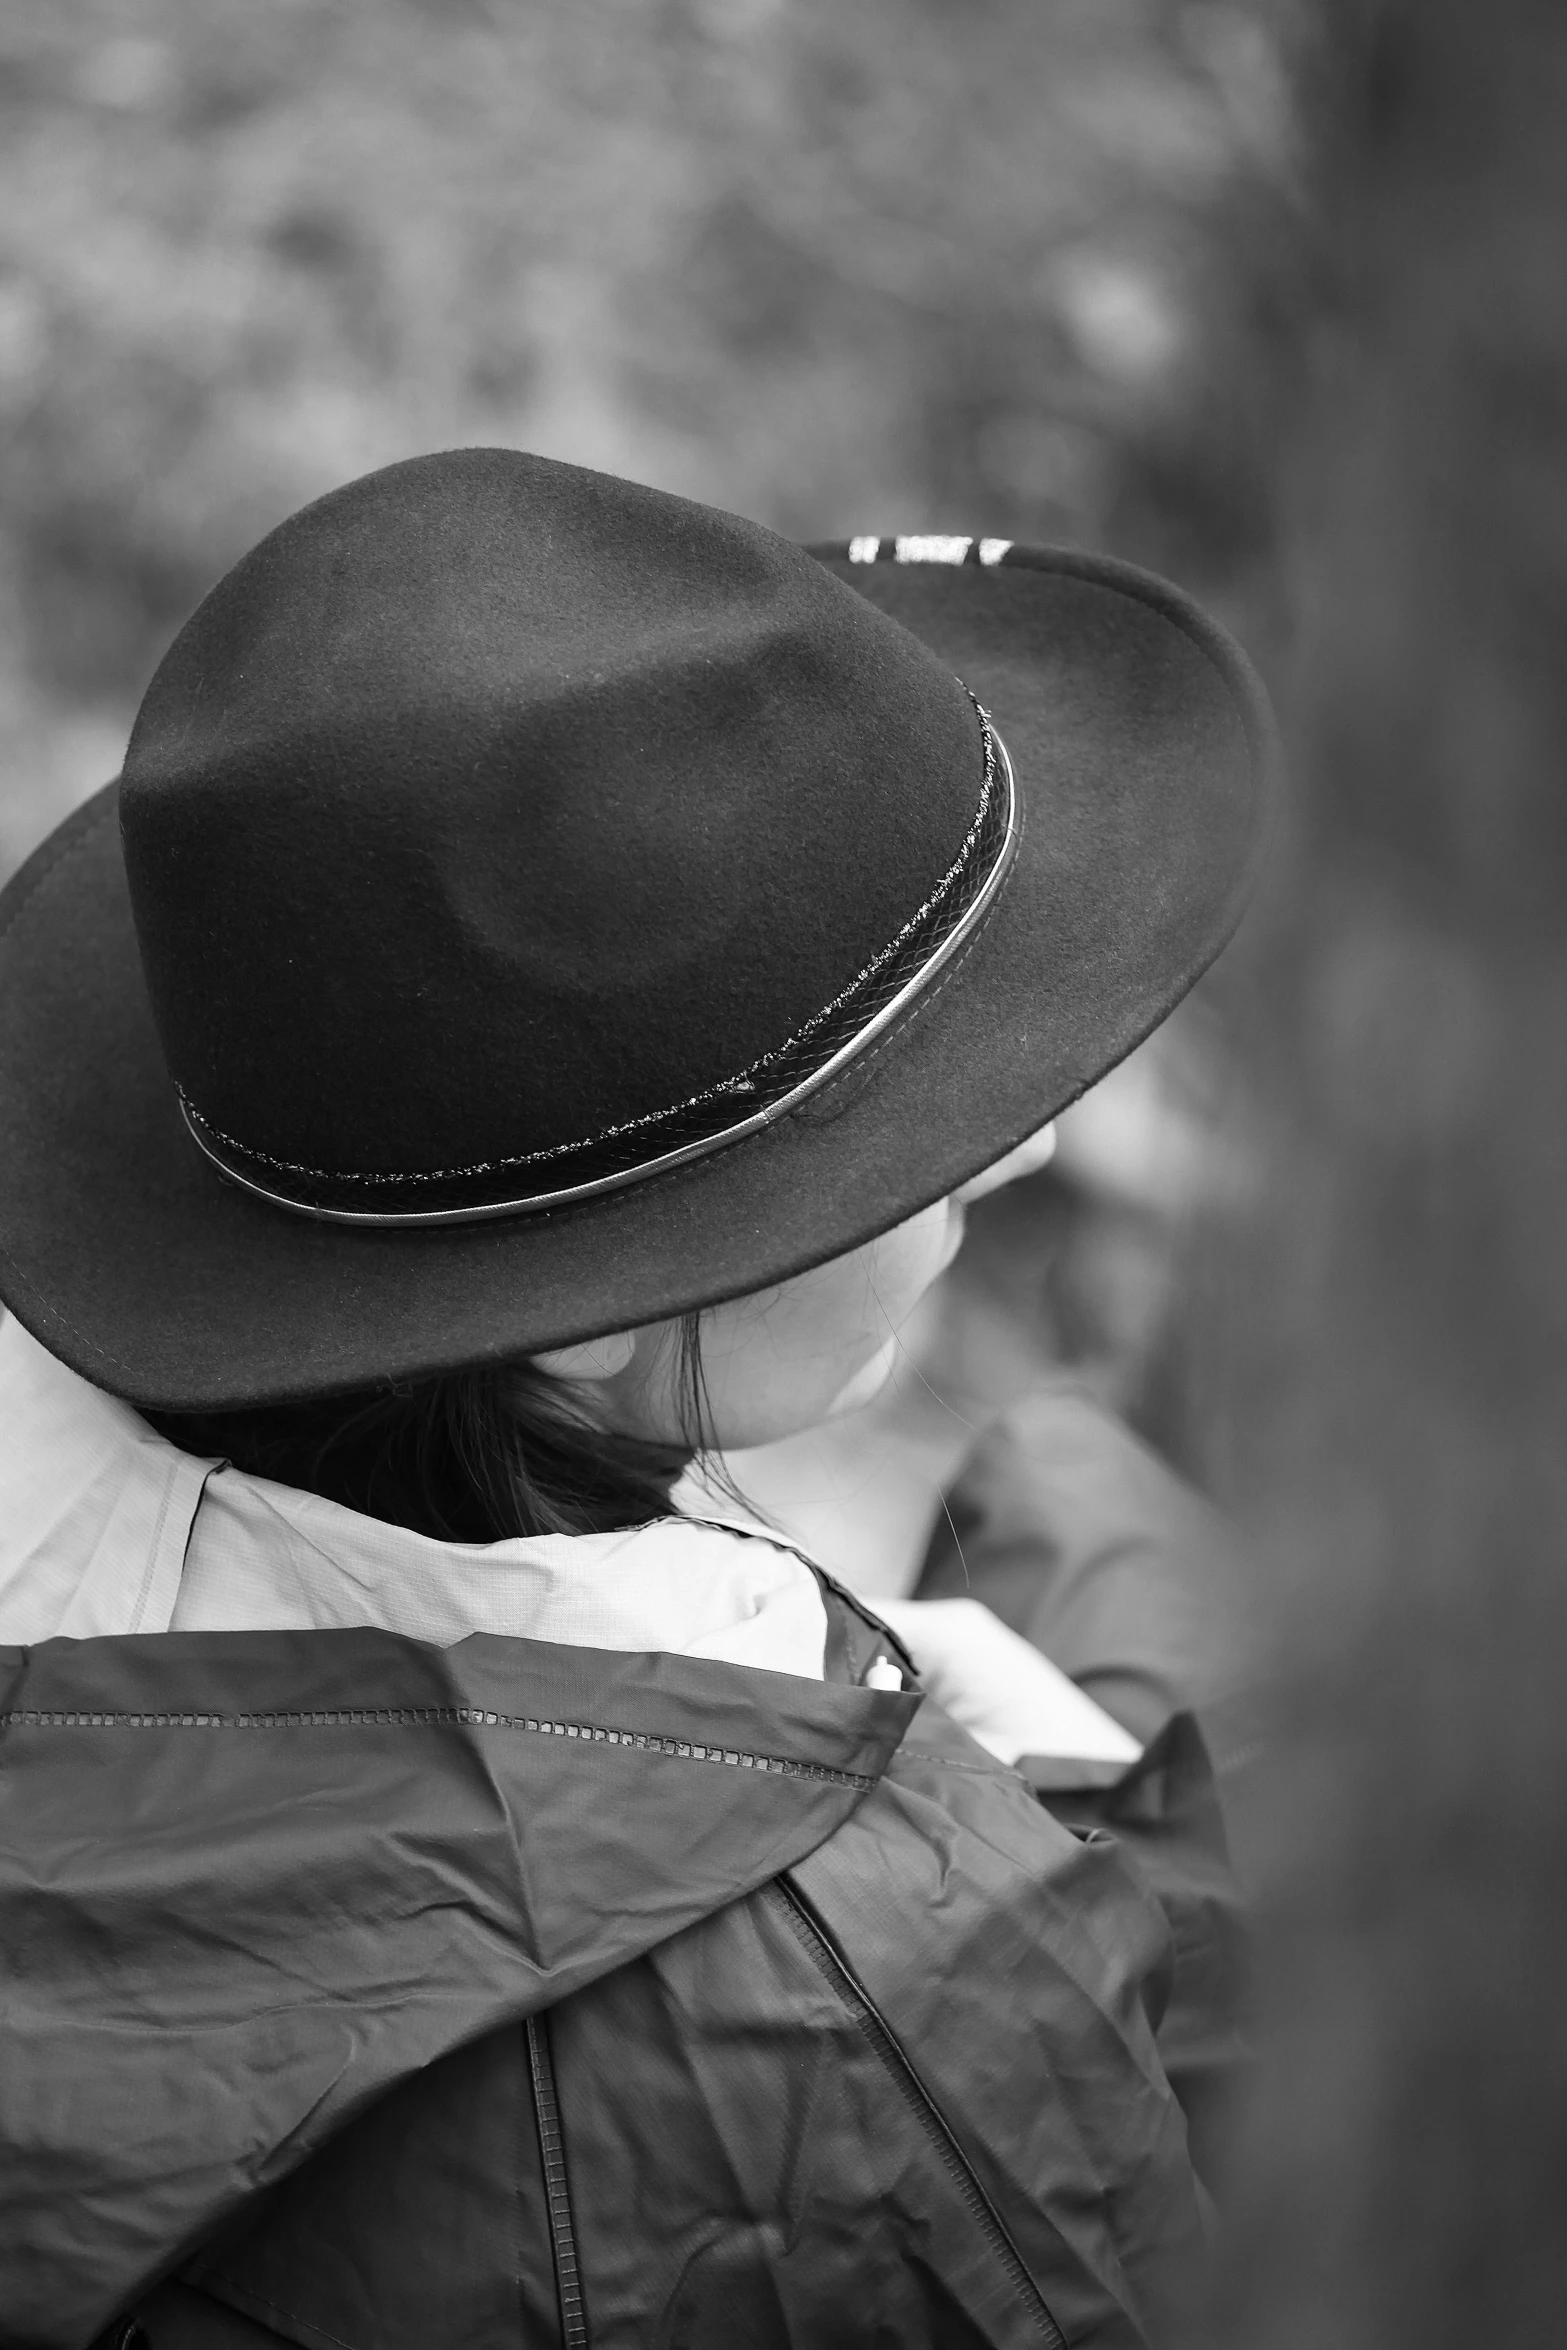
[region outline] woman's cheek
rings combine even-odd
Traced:
[[[895,1334],[889,1336],[870,1358],[854,1371],[832,1398],[822,1417],[832,1419],[843,1417],[868,1405],[883,1390],[892,1374],[899,1349],[899,1342]]]
[[[964,1209],[951,1197],[939,1202],[872,1244],[870,1274],[882,1330],[898,1328],[957,1253],[964,1231]]]

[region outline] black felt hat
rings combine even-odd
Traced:
[[[1033,1132],[1149,1033],[1212,959],[1237,921],[1256,855],[1272,752],[1265,701],[1242,655],[1178,590],[1117,562],[981,539],[912,538],[803,550],[748,522],[620,480],[508,451],[466,450],[386,468],[315,503],[271,534],[205,599],[158,669],[135,725],[121,782],[70,817],[0,895],[0,1296],[52,1351],[100,1385],[148,1407],[201,1408],[304,1396],[538,1350],[754,1290],[845,1251],[938,1198]]]

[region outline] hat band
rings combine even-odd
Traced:
[[[455,1225],[560,1208],[634,1185],[725,1148],[773,1124],[838,1076],[911,1007],[975,935],[999,893],[1019,836],[1016,783],[1010,756],[978,700],[985,768],[978,809],[957,855],[916,913],[827,1006],[746,1070],[684,1101],[578,1141],[460,1168],[374,1173],[310,1168],[266,1154],[213,1127],[177,1085],[185,1125],[202,1152],[226,1179],[270,1204],[318,1220],[365,1227],[420,1228]]]

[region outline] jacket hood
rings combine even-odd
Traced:
[[[396,2081],[482,2033],[541,2009],[697,1922],[807,1856],[848,1818],[879,1780],[920,1698],[664,1653],[606,1651],[479,1634],[442,1649],[378,1630],[65,1638],[0,1653],[0,2021],[7,2048],[0,2134],[0,2340],[18,2350],[75,2350],[250,2195],[291,2170]]]

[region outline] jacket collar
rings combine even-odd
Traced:
[[[671,1518],[615,1533],[449,1544],[216,1462],[195,1459],[162,1438],[131,1409],[63,1366],[13,1321],[0,1321],[0,1419],[9,1439],[0,1458],[0,1640],[29,1641],[163,1631],[276,1630],[378,1626],[442,1646],[479,1632],[623,1650],[665,1649],[818,1678],[823,1670],[824,1611],[814,1575],[795,1553],[762,1535]]]

